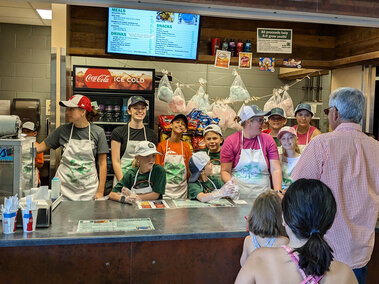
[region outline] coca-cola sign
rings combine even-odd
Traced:
[[[137,69],[115,68],[94,67],[80,66],[74,66],[74,90],[80,90],[84,89],[91,90],[110,90],[131,92],[154,93],[154,70],[150,69]]]

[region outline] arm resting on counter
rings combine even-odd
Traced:
[[[104,195],[105,182],[106,182],[107,169],[106,156],[108,154],[103,153],[102,154],[98,154],[99,173],[99,183],[96,195],[95,194],[95,199],[97,199],[103,197]]]
[[[282,172],[280,162],[279,160],[272,160],[274,159],[270,160],[270,169],[272,178],[273,188],[274,190],[281,191],[282,185]]]
[[[109,199],[114,201],[121,202],[121,197],[124,196],[124,195],[118,192],[111,192],[109,195]]]
[[[221,163],[221,178],[224,183],[226,183],[230,180],[231,180],[232,163],[232,162],[228,163]]]
[[[159,198],[160,194],[155,192],[149,192],[151,193],[142,194],[138,194],[138,197],[142,200],[155,200]]]
[[[50,149],[50,148],[43,140],[43,142],[37,145],[36,144],[36,149],[37,153],[45,152],[46,151]]]
[[[121,180],[123,176],[121,166],[120,154],[121,144],[120,142],[113,140],[111,142],[111,154],[113,169],[118,182],[119,181]]]

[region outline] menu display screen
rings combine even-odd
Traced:
[[[149,56],[196,60],[197,55],[197,49],[199,33],[199,26],[200,16],[198,15],[179,13],[130,9],[110,7],[108,11],[108,27],[107,52],[112,53]]]

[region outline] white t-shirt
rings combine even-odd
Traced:
[[[300,158],[300,154],[298,157],[294,158],[290,158],[281,154],[280,156],[280,160],[282,171],[282,189],[285,190],[291,185],[293,181],[291,177],[293,170],[295,167]]]

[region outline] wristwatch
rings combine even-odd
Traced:
[[[126,198],[123,194],[120,199],[120,201],[122,204],[126,204],[125,203]]]

